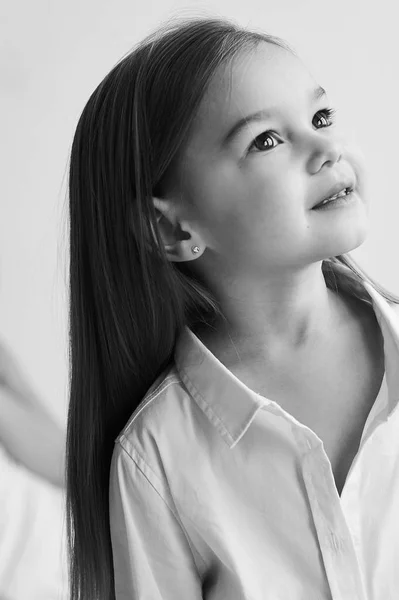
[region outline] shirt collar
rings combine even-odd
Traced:
[[[249,388],[221,363],[189,328],[185,327],[177,341],[174,355],[175,365],[181,379],[189,392],[208,418],[217,429],[230,448],[234,447],[248,429],[256,414],[262,408],[275,406],[274,402],[266,399]],[[372,304],[384,338],[385,372],[388,391],[388,419],[399,407],[399,314],[375,288],[367,282],[362,282],[371,298]]]

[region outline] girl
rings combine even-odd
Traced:
[[[70,162],[70,288],[71,384],[67,436],[67,498],[71,600],[286,599],[391,599],[399,586],[399,526],[393,507],[399,504],[397,432],[398,428],[399,300],[371,281],[347,254],[364,242],[368,229],[368,207],[361,157],[339,134],[326,95],[288,45],[276,37],[247,30],[223,19],[200,19],[168,24],[151,34],[113,68],[90,97],[76,128]]]

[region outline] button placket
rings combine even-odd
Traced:
[[[303,474],[310,505],[329,584],[333,597],[339,598],[343,600],[365,600],[365,593],[357,555],[336,489],[330,464],[327,457],[321,447],[313,447],[313,451],[309,451],[309,440],[305,440],[303,444],[308,450],[304,456],[303,465]]]

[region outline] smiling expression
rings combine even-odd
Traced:
[[[179,192],[185,200],[186,215],[202,237],[208,251],[203,257],[215,264],[219,261],[230,272],[243,268],[248,273],[294,268],[353,250],[363,242],[368,230],[368,213],[363,190],[364,171],[360,153],[348,147],[338,130],[328,98],[298,58],[286,49],[262,42],[254,51],[243,53],[227,68],[221,68],[214,76],[197,113],[179,165]],[[356,181],[358,200],[348,208],[332,211],[314,211],[310,210],[336,182],[348,177]]]

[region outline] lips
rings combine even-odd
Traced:
[[[315,208],[325,200],[330,197],[333,196],[343,190],[348,188],[353,190],[355,186],[354,180],[346,179],[348,180],[343,180],[333,185],[330,189],[326,191],[322,198],[315,203],[312,207],[312,209]]]

